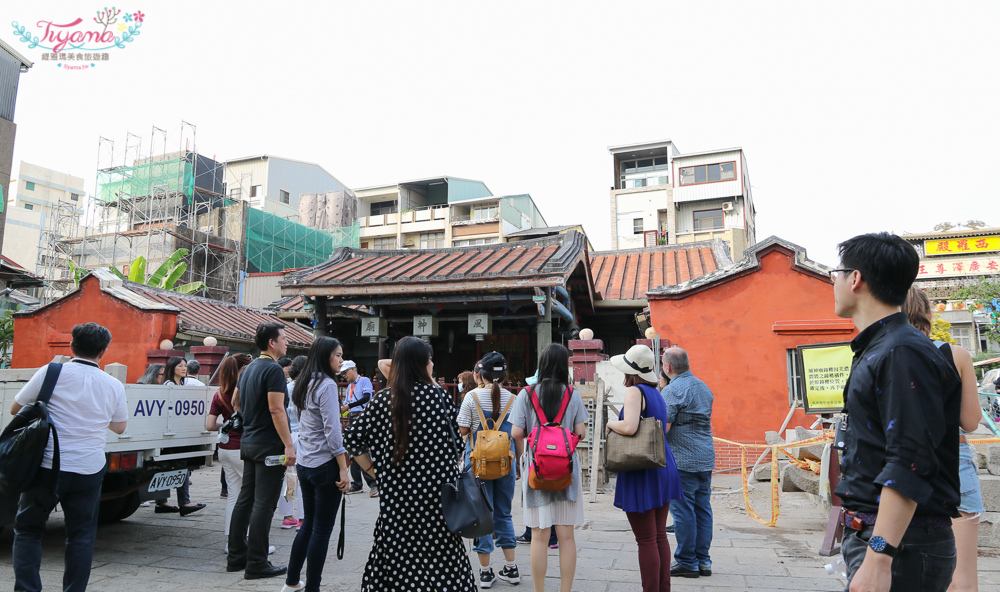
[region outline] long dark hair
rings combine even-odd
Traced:
[[[335,380],[336,373],[330,365],[330,356],[342,345],[337,339],[329,337],[321,337],[316,339],[310,348],[306,362],[296,380],[291,397],[292,402],[300,412],[304,409],[306,398],[314,390],[319,381],[312,380],[313,376],[319,372]]]
[[[164,369],[164,364],[154,363],[149,365],[143,375],[138,379],[137,384],[159,384],[157,379],[160,371]]]
[[[173,383],[178,385],[175,374],[177,366],[183,362],[186,363],[186,358],[178,356],[174,356],[169,358],[166,364],[165,374],[165,378],[164,382],[169,381],[173,382]]]
[[[388,378],[390,390],[390,411],[395,437],[393,462],[400,465],[408,449],[412,416],[412,390],[418,383],[435,384],[427,372],[427,366],[433,355],[432,347],[421,339],[413,337],[406,337],[397,342],[393,355],[390,373]]]
[[[539,380],[535,388],[541,407],[548,421],[553,421],[560,409],[564,393],[569,383],[569,352],[562,344],[554,343],[546,347],[541,354],[539,362]]]
[[[226,358],[222,363],[218,369],[219,383],[219,395],[224,404],[232,411],[232,397],[235,391],[240,372],[251,361],[250,357],[245,354],[236,354]]]

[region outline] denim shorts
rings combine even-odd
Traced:
[[[984,513],[984,508],[978,474],[978,468],[975,463],[975,450],[967,443],[962,443],[959,449],[959,468],[961,501],[958,510],[965,513],[971,514]]]

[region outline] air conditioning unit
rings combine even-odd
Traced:
[[[722,210],[726,212],[730,212],[734,210],[734,206],[732,202],[726,202],[722,204]]]

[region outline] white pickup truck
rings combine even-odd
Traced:
[[[102,487],[99,520],[103,523],[121,520],[133,514],[142,501],[167,497],[172,488],[182,484],[187,470],[202,467],[213,454],[218,434],[205,430],[206,420],[216,387],[172,386],[125,384],[129,414],[126,431],[120,435],[108,430],[105,450],[108,464]],[[16,394],[38,369],[0,369],[0,431],[4,428],[12,417],[10,409]],[[11,522],[10,508],[0,509],[0,527]],[[113,375],[124,376],[124,365],[108,370]]]

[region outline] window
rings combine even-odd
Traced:
[[[719,209],[696,211],[694,213],[694,232],[719,229],[724,228],[724,216],[723,211],[720,207]]]
[[[691,167],[684,167],[680,169],[680,179],[681,185],[688,185],[713,182],[735,180],[735,161],[729,162],[695,166]]]
[[[643,234],[643,218],[633,218],[633,234]]]
[[[286,204],[290,204],[290,195],[288,191],[283,190],[279,190],[279,199],[281,203]]]
[[[262,186],[260,185],[253,185],[252,187],[251,185],[250,196],[251,198],[256,197],[258,197],[261,193]]]
[[[35,189],[35,183],[33,182],[27,181],[26,180],[25,185],[26,190],[30,191],[34,191]]]
[[[499,240],[497,237],[491,237],[489,238],[483,238],[460,240],[454,240],[452,246],[456,247],[498,244]]]
[[[971,331],[969,327],[958,327],[952,326],[950,330],[952,337],[956,340],[958,345],[970,351],[973,351],[971,335]]]
[[[385,201],[381,202],[374,202],[371,204],[370,215],[373,216],[395,213],[396,209],[396,201]]]
[[[25,202],[24,207],[26,210],[33,210],[34,208],[33,204],[27,203],[26,204]]]
[[[471,211],[471,220],[489,220],[495,218],[498,213],[498,204],[490,204],[492,205],[478,206],[474,206]]]
[[[229,191],[229,197],[234,200],[238,200],[241,199],[241,192],[240,188],[234,188]]]
[[[432,233],[422,233],[419,235],[420,247],[422,249],[444,248],[444,232],[434,232]]]
[[[70,199],[73,201],[79,201],[80,195],[75,193],[71,193],[70,195]]]
[[[661,174],[669,168],[667,157],[659,157],[636,160],[624,161],[621,164],[621,189],[637,188],[667,184],[668,176]]]
[[[634,234],[634,219],[637,217],[642,215],[642,212],[622,212],[617,215],[617,235],[622,237]]]
[[[373,241],[372,248],[376,250],[391,250],[396,248],[396,241],[395,237],[382,237],[380,238],[375,238]]]
[[[799,401],[800,407],[803,400],[798,371],[798,353],[796,349],[786,349],[786,360],[788,380],[789,403],[790,407],[795,400]]]

